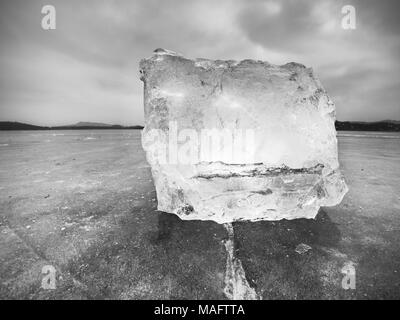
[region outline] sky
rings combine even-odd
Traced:
[[[62,125],[85,121],[101,122],[126,125],[143,124],[143,85],[139,78],[138,64],[140,59],[151,56],[153,50],[160,47],[178,52],[190,58],[231,59],[257,59],[279,64],[295,61],[312,68],[336,105],[338,120],[371,121],[387,119],[400,120],[400,0],[287,0],[283,1],[239,0],[83,0],[8,0],[0,0],[0,121],[18,121],[41,125]],[[53,5],[56,10],[56,30],[43,30],[40,23],[44,16],[41,12],[43,5]],[[343,5],[353,5],[356,10],[356,30],[342,29]]]

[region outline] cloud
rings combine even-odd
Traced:
[[[327,1],[289,0],[282,3],[282,8],[279,14],[269,16],[265,11],[265,2],[260,1],[253,5],[248,5],[238,17],[238,21],[243,31],[252,42],[268,49],[285,50],[295,59],[314,68],[336,103],[338,118],[344,120],[377,120],[385,118],[400,118],[399,93],[392,92],[393,88],[400,87],[398,74],[400,70],[399,57],[399,33],[396,33],[400,24],[399,20],[394,19],[394,12],[398,13],[398,4],[394,1]],[[356,9],[357,29],[349,31],[341,29],[341,7],[346,4],[354,5]]]
[[[0,36],[2,43],[0,50],[0,118],[46,124],[65,124],[83,120],[129,124],[143,123],[142,85],[138,76],[138,63],[141,58],[149,56],[155,48],[163,47],[180,52],[189,57],[203,57],[215,59],[259,59],[281,64],[291,61],[297,61],[313,67],[337,105],[338,118],[342,120],[375,120],[387,118],[400,118],[398,103],[400,96],[398,75],[400,71],[399,7],[396,1],[349,0],[345,1],[273,0],[267,1],[223,0],[218,2],[209,0],[165,1],[158,0],[136,1],[121,0],[51,1],[57,11],[57,30],[45,31],[40,28],[42,6],[49,3],[41,0],[16,0],[0,3]],[[357,12],[357,30],[346,31],[341,28],[341,6],[345,4],[355,5]]]

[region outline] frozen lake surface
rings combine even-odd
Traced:
[[[225,227],[212,222],[196,221],[180,221],[176,216],[156,211],[156,196],[149,168],[141,146],[139,130],[70,130],[64,131],[0,131],[0,298],[127,299],[224,299],[227,282],[241,279],[226,279],[227,253],[225,246],[228,236]],[[343,131],[338,133],[340,163],[350,190],[339,206],[321,209],[316,219],[272,222],[242,222],[233,224],[234,234],[232,240],[236,259],[242,264],[240,275],[259,299],[343,299],[400,298],[400,133]],[[57,290],[41,289],[43,265],[53,265],[56,269]],[[355,268],[356,289],[342,289],[342,268],[349,265]],[[295,251],[299,244],[307,244],[311,249],[301,254]]]

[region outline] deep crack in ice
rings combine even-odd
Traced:
[[[227,256],[225,279],[225,285],[224,292],[227,298],[234,300],[258,300],[259,298],[256,292],[249,284],[246,278],[245,272],[243,268],[242,264],[239,258],[235,257],[234,240],[234,231],[233,227],[231,223],[224,224],[226,230],[228,234],[228,238],[225,242],[225,245]]]

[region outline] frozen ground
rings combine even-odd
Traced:
[[[0,132],[0,299],[24,298],[35,299],[71,298],[84,299],[224,299],[231,297],[274,299],[369,299],[400,298],[400,134],[386,133],[341,132],[339,138],[339,153],[342,169],[350,189],[340,206],[322,209],[316,219],[273,222],[234,223],[232,228],[211,222],[181,221],[175,216],[156,211],[156,198],[150,172],[140,144],[140,131],[116,130],[94,131],[46,131]],[[42,268],[45,264],[56,267],[56,290],[41,289]],[[347,265],[353,265],[356,272],[356,290],[343,290],[341,269]],[[308,251],[299,255],[294,249],[303,242],[312,248]]]

